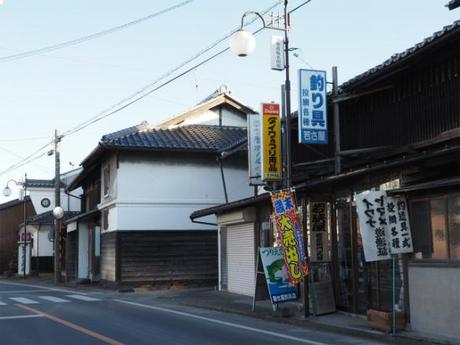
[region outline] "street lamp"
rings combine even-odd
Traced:
[[[285,107],[284,138],[285,143],[283,155],[285,164],[285,179],[284,188],[291,188],[291,122],[291,91],[289,71],[289,41],[288,37],[289,25],[289,14],[287,10],[288,0],[284,0],[284,14],[281,18],[277,18],[277,26],[273,20],[267,24],[260,13],[252,11],[245,12],[241,19],[241,27],[230,39],[230,50],[239,56],[244,57],[250,54],[254,51],[256,44],[253,34],[245,30],[244,29],[244,20],[246,16],[252,14],[260,18],[263,24],[263,28],[267,28],[284,32],[284,39],[285,85],[284,99]]]
[[[10,182],[12,182],[19,186],[23,186],[24,190],[23,201],[23,227],[24,225],[23,232],[23,261],[22,259],[23,267],[23,277],[25,280],[26,276],[26,250],[27,228],[27,207],[26,203],[27,185],[27,174],[25,174],[25,177],[23,182],[21,181],[17,181],[13,179],[10,179],[3,190],[3,195],[7,197],[11,196],[11,188],[8,186]]]
[[[262,15],[257,12],[250,11],[243,14],[241,21],[241,28],[230,38],[230,47],[231,51],[238,55],[243,57],[252,53],[255,48],[255,40],[253,34],[243,29],[244,19],[248,14],[253,14],[260,18],[263,24],[263,28],[267,28],[284,32],[284,60],[285,74],[284,93],[285,119],[283,128],[284,132],[284,142],[283,157],[285,168],[285,179],[283,179],[283,188],[291,188],[292,184],[291,167],[291,91],[289,67],[289,41],[288,34],[290,21],[289,16],[290,13],[310,2],[311,0],[305,1],[290,12],[287,11],[288,0],[284,0],[284,15],[280,18],[273,19],[267,25]],[[309,317],[309,297],[308,285],[305,281],[303,285],[304,307],[304,316]],[[281,21],[283,25],[281,27]]]

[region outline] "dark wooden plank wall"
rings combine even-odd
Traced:
[[[117,251],[117,232],[110,232],[101,234],[101,254],[100,263],[101,279],[108,281],[115,282],[117,277],[116,264],[117,259],[116,255]]]
[[[0,208],[0,274],[8,270],[11,263],[16,265],[18,232],[19,226],[24,222],[23,203],[19,202],[14,204],[14,206],[2,208]],[[27,214],[29,217],[36,214],[30,199],[26,200]],[[18,267],[14,267],[15,272]]]
[[[433,138],[445,131],[460,127],[460,45],[457,40],[435,54],[427,56],[398,74],[368,88],[368,90],[377,89],[381,87],[390,87],[385,90],[340,103],[340,126],[342,150],[388,145],[405,145]]]
[[[189,282],[207,285],[215,285],[217,281],[218,268],[217,247],[217,231],[129,231],[119,232],[120,268],[120,282],[128,282],[145,281],[162,283],[183,282]]]
[[[78,230],[67,233],[66,246],[66,261],[65,259],[66,265],[66,280],[72,280],[76,279],[77,275],[78,245]]]

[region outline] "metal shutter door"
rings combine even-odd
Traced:
[[[228,278],[228,291],[249,296],[253,296],[254,292],[255,268],[254,229],[254,223],[243,223],[245,224],[231,225],[227,227],[227,256]]]

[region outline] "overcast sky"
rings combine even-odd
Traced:
[[[224,1],[196,0],[179,8],[134,26],[74,46],[21,59],[6,60],[2,57],[63,42],[105,30],[163,10],[184,0],[131,1],[107,0],[90,1],[26,0],[0,0],[0,173],[1,189],[9,179],[21,179],[26,172],[29,178],[53,178],[55,158],[46,156],[14,170],[6,170],[51,140],[56,128],[65,132],[124,99],[238,27],[242,13],[249,10],[263,11],[275,4],[274,0],[247,1],[240,0]],[[291,47],[297,47],[300,59],[291,55],[292,98],[297,100],[297,69],[312,67],[325,70],[330,74],[331,66],[338,65],[340,84],[384,61],[392,55],[406,49],[460,18],[460,9],[451,11],[444,6],[449,0],[314,0],[292,14]],[[222,55],[122,111],[63,139],[61,146],[62,172],[78,165],[96,145],[102,135],[146,121],[153,124],[186,110],[210,94],[222,84],[228,85],[234,97],[258,110],[261,102],[280,101],[280,85],[284,79],[284,73],[270,70],[269,40],[274,31],[266,30],[258,34],[256,52],[248,58],[239,58],[228,52]],[[226,40],[197,62],[228,45]],[[254,31],[261,27],[260,21],[255,21],[249,28]],[[304,1],[289,1],[289,7],[294,8]],[[9,199],[18,197],[16,190]],[[293,111],[298,107],[294,100]],[[7,200],[0,196],[0,202]]]

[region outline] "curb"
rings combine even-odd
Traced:
[[[247,312],[224,307],[196,304],[189,302],[182,302],[178,301],[179,304],[184,306],[210,310],[234,314],[275,322],[292,325],[306,329],[333,333],[338,334],[354,336],[362,338],[377,340],[390,344],[425,345],[446,345],[452,343],[440,342],[434,342],[431,340],[420,338],[410,337],[401,333],[395,336],[374,330],[367,331],[353,328],[349,328],[313,322],[306,319],[305,320],[292,318],[277,317],[270,315],[249,311]]]

